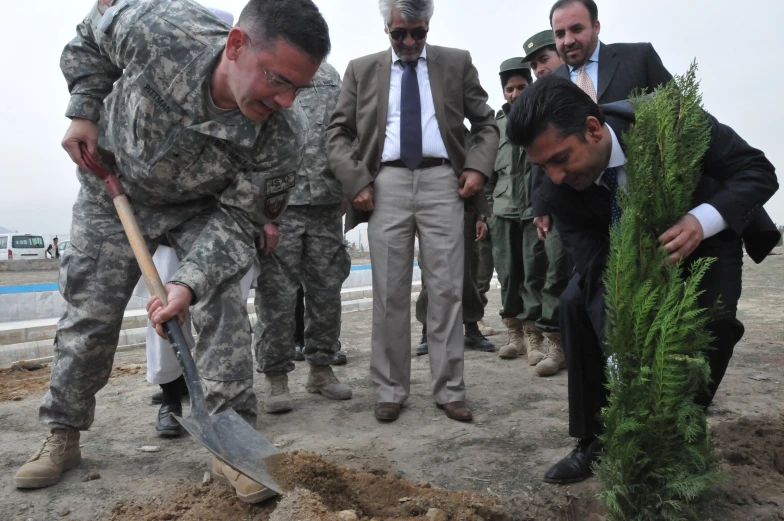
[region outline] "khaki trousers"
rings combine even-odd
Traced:
[[[404,403],[410,392],[411,331],[410,298],[414,256],[415,233],[418,232],[422,274],[428,283],[427,331],[433,394],[438,404],[464,400],[463,362],[464,346],[462,323],[462,301],[464,258],[464,202],[458,194],[458,177],[449,165],[411,171],[405,168],[382,167],[374,183],[374,210],[369,221],[368,230],[373,279],[373,312],[371,373],[376,402]]]

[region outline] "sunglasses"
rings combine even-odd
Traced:
[[[401,42],[405,40],[406,36],[410,34],[413,39],[417,41],[421,41],[425,39],[429,29],[421,27],[416,28],[409,30],[404,29],[400,28],[399,29],[389,30],[389,34],[392,39],[397,42]]]

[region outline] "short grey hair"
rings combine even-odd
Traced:
[[[390,26],[392,22],[392,13],[395,8],[400,12],[404,21],[408,23],[419,20],[423,20],[429,24],[434,12],[434,5],[433,0],[379,0],[379,9],[386,25]]]

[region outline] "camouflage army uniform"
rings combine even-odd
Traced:
[[[247,315],[238,283],[255,256],[254,239],[261,227],[276,218],[286,202],[301,156],[307,123],[300,109],[275,112],[266,122],[254,123],[237,110],[223,111],[213,105],[209,91],[210,75],[222,51],[230,28],[201,6],[188,1],[126,0],[107,10],[100,1],[77,28],[77,36],[64,49],[60,63],[71,93],[67,116],[98,122],[99,145],[115,153],[123,182],[151,251],[164,240],[174,248],[182,263],[171,280],[187,284],[194,292],[193,320],[200,335],[193,351],[206,393],[207,405],[213,414],[231,407],[251,423],[256,423],[257,405],[252,386],[253,369]],[[140,272],[115,210],[99,179],[89,172],[79,170],[81,188],[74,207],[70,246],[62,259],[59,286],[68,306],[57,327],[50,388],[39,410],[40,421],[54,428],[88,429],[93,421],[96,393],[108,382],[125,308]]]
[[[279,244],[268,257],[260,253],[261,274],[258,278],[255,303],[257,312],[256,353],[260,371],[269,375],[282,374],[294,370],[295,338],[295,311],[297,291],[302,285],[306,298],[306,318],[305,341],[303,353],[310,364],[328,366],[338,348],[341,320],[341,287],[350,270],[350,258],[343,242],[340,206],[343,196],[341,185],[328,168],[324,132],[337,102],[340,90],[340,74],[325,61],[313,78],[314,88],[303,91],[297,99],[308,119],[309,126],[305,157],[298,171],[296,184],[292,191],[286,212],[277,220],[280,233]]]

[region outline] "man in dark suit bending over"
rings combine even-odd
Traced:
[[[610,186],[627,187],[624,150],[620,139],[634,119],[631,104],[627,101],[598,106],[582,89],[564,78],[551,75],[541,79],[523,92],[510,113],[507,134],[511,141],[524,147],[532,162],[540,166],[546,175],[536,196],[550,208],[565,247],[575,261],[576,271],[560,300],[562,344],[567,357],[570,435],[579,439],[576,449],[546,472],[545,481],[559,484],[580,481],[591,475],[590,466],[600,449],[597,437],[603,429],[598,413],[607,403],[605,384],[604,328],[606,312],[603,278],[608,256],[611,215]],[[743,242],[751,258],[760,263],[777,242],[780,235],[762,206],[779,188],[774,168],[761,151],[752,148],[729,127],[709,116],[711,135],[709,147],[703,158],[702,173],[693,198],[694,208],[658,238],[674,262],[683,260],[688,264],[701,257],[717,257],[700,284],[699,306],[711,307],[720,299],[721,307],[708,327],[714,338],[708,356],[712,381],[706,393],[697,397],[698,404],[709,406],[744,329],[736,314],[741,288]]]

